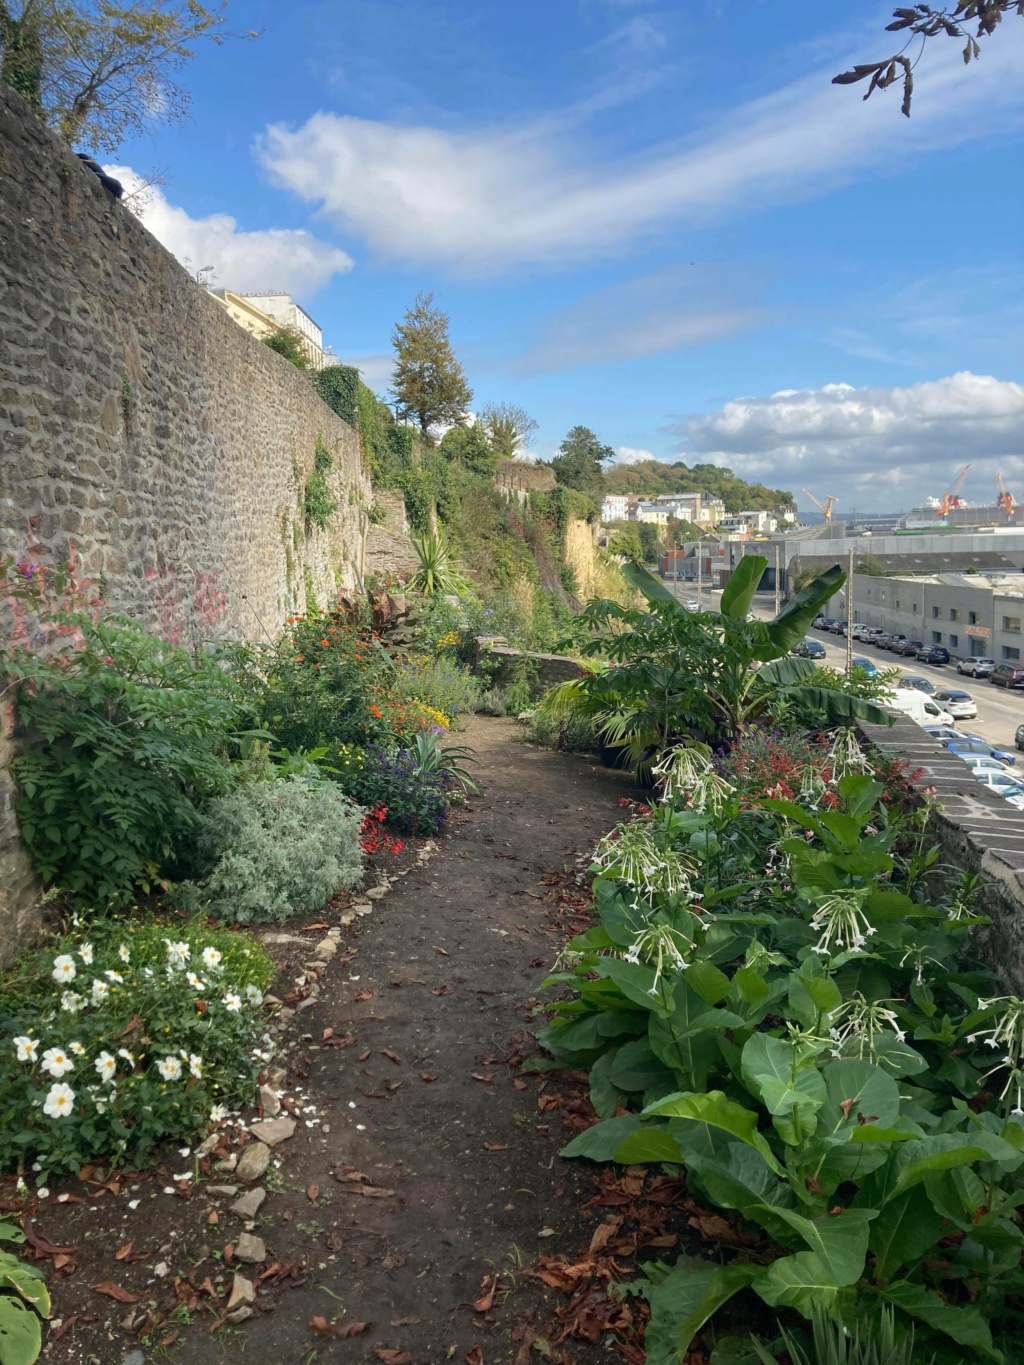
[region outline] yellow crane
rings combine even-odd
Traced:
[[[943,493],[938,510],[941,517],[945,517],[951,509],[962,507],[962,501],[959,492],[971,466],[969,462],[963,466],[951,491]]]
[[[801,489],[807,497],[822,511],[826,523],[830,522],[832,518],[832,510],[838,499],[833,495],[827,495],[825,504],[821,502],[805,488]]]
[[[1016,500],[1013,494],[1005,486],[1000,472],[997,476],[997,487],[998,493],[997,500],[997,504],[1007,515],[1008,519],[1013,517],[1016,507]]]

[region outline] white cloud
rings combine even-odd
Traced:
[[[348,254],[303,230],[283,229],[241,230],[235,218],[223,213],[195,219],[182,208],[170,204],[160,190],[152,187],[145,192],[135,211],[148,230],[191,271],[213,266],[212,284],[242,292],[279,289],[307,299],[334,275],[352,270],[353,262]],[[130,167],[107,166],[106,171],[121,181],[129,195],[145,184]]]
[[[624,464],[628,465],[653,460],[657,458],[650,450],[625,446],[620,446],[615,449],[615,464]]]
[[[359,356],[340,356],[341,363],[357,368],[360,372],[363,382],[376,393],[383,395],[390,386],[393,376],[395,357],[391,353]]]
[[[673,265],[589,294],[542,319],[536,341],[508,363],[512,370],[527,373],[549,372],[587,365],[634,359],[688,346],[705,344],[750,328],[765,320],[765,314],[755,301],[761,285],[745,271],[732,269],[729,274],[701,265]]]
[[[737,108],[717,124],[675,142],[651,147],[618,161],[589,155],[577,137],[578,110],[516,126],[457,131],[438,127],[391,124],[320,111],[297,129],[272,124],[258,142],[257,153],[274,181],[322,208],[329,220],[365,241],[380,257],[441,264],[461,273],[493,273],[525,263],[553,264],[620,251],[641,236],[822,192],[866,172],[896,175],[919,154],[1013,128],[1021,122],[1024,30],[1010,23],[980,61],[966,69],[950,43],[931,54],[909,123],[901,118],[890,91],[863,104],[855,90],[829,85],[833,69],[824,68]]]
[[[763,398],[736,398],[717,411],[690,417],[673,428],[704,461],[727,465],[743,477],[762,480],[771,486],[798,489],[805,484],[819,496],[835,493],[846,506],[895,506],[942,493],[965,462],[972,465],[963,493],[976,502],[993,501],[998,470],[1018,484],[1024,477],[1024,385],[966,371],[904,388],[855,387],[837,382],[816,390],[782,391]]]

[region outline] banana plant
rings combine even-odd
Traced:
[[[0,1250],[0,1359],[4,1365],[31,1365],[39,1356],[42,1346],[42,1324],[50,1315],[50,1299],[43,1276],[37,1268],[24,1262],[8,1251]],[[0,1221],[0,1241],[20,1243],[25,1241],[25,1234],[10,1222]]]
[[[576,710],[593,716],[608,744],[625,746],[633,763],[665,748],[685,734],[712,743],[735,741],[757,717],[789,704],[814,711],[830,721],[862,719],[878,724],[891,723],[888,713],[869,702],[815,681],[820,676],[813,661],[789,657],[819,612],[845,581],[844,571],[836,564],[803,590],[770,622],[749,619],[754,593],[768,563],[763,556],[745,556],[723,591],[719,610],[696,613],[686,610],[661,581],[637,564],[625,564],[621,572],[646,602],[644,609],[605,602],[590,604],[583,616],[582,654],[608,662],[602,671],[558,686],[544,704],[553,715]]]

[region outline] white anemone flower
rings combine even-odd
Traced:
[[[251,984],[246,986],[245,991],[246,998],[249,1003],[257,1007],[263,1005],[263,993],[259,988]]]
[[[188,1064],[191,1075],[197,1079],[202,1079],[203,1069],[203,1064],[202,1059],[199,1055],[193,1054],[188,1057]]]
[[[228,991],[221,1000],[228,1012],[240,1012],[242,1005],[242,1001],[240,996],[236,992]]]
[[[92,965],[94,957],[94,951],[92,943],[83,943],[79,950],[79,955],[83,963],[88,966]]]
[[[73,1041],[68,1044],[68,1051],[78,1057],[85,1056],[86,1050],[85,1048],[79,1041]]]
[[[202,958],[204,966],[210,971],[216,971],[220,966],[222,959],[222,955],[220,951],[214,947],[208,946],[203,951]]]
[[[61,1010],[73,1014],[79,1012],[84,1003],[84,997],[78,993],[73,991],[67,991],[62,993],[60,1003]]]
[[[196,990],[200,990],[204,989],[205,984],[201,978],[194,972],[190,971],[186,973],[186,980],[191,987]]]
[[[105,1084],[112,1081],[116,1073],[116,1059],[104,1049],[92,1064],[99,1075],[101,1082]]]
[[[38,1041],[26,1035],[13,1038],[13,1044],[16,1049],[18,1061],[34,1063],[37,1059],[38,1047]]]
[[[182,1071],[181,1063],[179,1059],[172,1056],[167,1056],[158,1063],[158,1069],[162,1077],[166,1081],[174,1081],[180,1079]]]
[[[210,1123],[217,1124],[224,1122],[227,1119],[229,1111],[226,1107],[220,1104],[215,1104],[211,1109],[209,1117]]]
[[[126,964],[130,962],[130,950],[126,944],[119,945],[118,954],[121,961]]]
[[[110,992],[110,987],[108,983],[98,979],[94,979],[91,990],[92,1000],[94,1004],[101,1004],[109,998]]]
[[[124,980],[123,974],[111,969],[107,969],[104,974],[109,981],[116,984],[122,984]]]
[[[173,942],[165,938],[167,963],[172,968],[182,969],[190,958],[190,947],[186,942],[182,941]]]
[[[75,1095],[74,1091],[65,1083],[55,1083],[50,1089],[44,1101],[43,1110],[46,1115],[55,1119],[66,1117],[72,1112]]]
[[[44,1052],[42,1059],[42,1069],[58,1080],[65,1074],[74,1070],[74,1064],[63,1048],[57,1047],[51,1047]]]
[[[52,976],[55,981],[62,984],[67,984],[74,980],[77,974],[77,969],[73,957],[66,953],[55,958],[53,966]]]

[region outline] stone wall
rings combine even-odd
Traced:
[[[169,639],[194,646],[210,638],[273,638],[291,608],[329,601],[340,586],[351,586],[361,565],[370,486],[362,467],[357,434],[317,398],[303,374],[243,331],[84,166],[46,130],[12,91],[0,84],[0,554],[44,564],[75,557],[79,576],[104,589],[110,609],[138,616]],[[33,931],[36,897],[18,841],[11,805],[9,707],[0,720],[0,953],[9,957]],[[320,439],[333,457],[328,479],[338,505],[327,532],[305,526],[302,497]]]
[[[1024,993],[1024,814],[971,778],[966,765],[909,718],[899,715],[891,728],[862,724],[862,732],[888,757],[905,761],[914,770],[921,770],[914,785],[936,802],[931,815],[931,826],[942,850],[942,861],[961,871],[980,874],[979,909],[992,920],[991,926],[976,931],[982,952],[1009,991]]]

